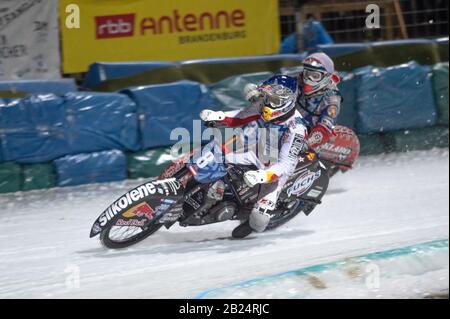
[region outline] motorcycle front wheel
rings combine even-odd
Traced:
[[[162,227],[162,224],[156,223],[151,223],[145,227],[131,226],[117,226],[113,224],[109,227],[103,230],[100,235],[100,240],[103,245],[108,248],[115,249],[125,248],[135,244],[145,239],[154,233]]]

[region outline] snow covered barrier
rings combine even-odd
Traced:
[[[438,123],[444,125],[449,125],[449,62],[436,64],[433,68],[433,86],[436,102],[439,112],[439,119]]]
[[[396,132],[392,132],[387,134],[387,138],[391,140],[393,145],[394,151],[399,152],[406,152],[416,150],[426,150],[430,149],[434,147],[439,147],[444,148],[449,146],[449,128],[444,126],[437,126],[433,127],[425,128],[413,130],[404,130]]]
[[[119,150],[112,150],[110,151],[106,151],[87,154],[69,155],[61,158],[54,161],[54,167],[57,179],[57,186],[68,186],[95,183],[118,181],[123,180],[127,178],[126,156]]]
[[[3,157],[2,149],[1,144],[2,146],[1,137],[1,133],[0,135],[0,163],[4,162]],[[0,131],[1,132],[1,128]]]
[[[448,293],[449,269],[449,239],[443,239],[401,248],[372,253],[339,261],[311,266],[265,277],[257,278],[225,287],[206,291],[200,294],[195,298],[257,298],[261,299],[268,298],[422,298],[431,297],[435,294]]]
[[[84,80],[83,87],[93,88],[101,84],[102,82],[110,80],[128,77],[152,70],[174,66],[176,66],[176,62],[154,61],[149,62],[100,62],[91,64]]]
[[[415,61],[409,63],[387,68],[366,67],[355,71],[359,81],[357,88],[358,118],[356,128],[359,133],[364,133],[385,132],[406,129],[419,128],[436,125],[437,119],[437,110],[434,101],[430,67],[418,65]]]
[[[0,100],[0,130],[1,150],[4,161],[14,161],[22,163],[29,163],[46,162],[67,154],[69,150],[67,139],[64,115],[64,99],[53,94],[42,94],[40,95],[32,95],[22,99],[4,100]]]
[[[384,135],[380,134],[367,134],[362,135],[358,135],[360,143],[360,155],[373,155],[380,154],[388,152],[390,145],[389,141]]]
[[[337,123],[341,125],[345,126],[354,130],[355,125],[357,120],[357,103],[356,99],[357,77],[352,73],[342,73],[338,74],[341,76],[341,81],[338,86],[340,92],[343,98],[343,102],[341,106],[339,114],[337,118]]]
[[[146,178],[159,176],[162,171],[175,159],[170,153],[170,147],[163,147],[159,148],[151,149],[126,154],[127,159],[128,173],[129,178],[133,179],[140,178]]]
[[[70,148],[69,154],[85,153],[115,149],[137,151],[140,147],[140,145],[136,104],[130,98],[125,95],[113,93],[73,92],[65,95],[64,109],[67,128],[67,137]]]
[[[198,119],[198,115],[203,108],[218,109],[219,104],[214,98],[205,85],[196,82],[188,81],[181,81],[172,83],[156,85],[134,87],[121,91],[129,96],[137,103],[140,123],[140,130],[142,141],[142,148],[144,149],[175,144],[176,141],[170,139],[171,129],[180,128],[186,129],[192,132],[193,124],[193,119]]]
[[[0,163],[0,193],[6,193],[20,191],[22,186],[22,171],[20,165],[10,162],[6,163]]]
[[[129,150],[138,150],[140,145],[136,107],[134,102],[124,95],[112,93],[99,93],[71,92],[62,97],[51,94],[42,94],[32,95],[22,99],[0,100],[0,137],[3,160],[21,163],[38,163],[47,162],[65,155],[114,149]]]
[[[333,60],[339,71],[348,71],[371,64],[381,67],[385,67],[397,65],[411,61],[417,61],[419,64],[426,65],[434,64],[443,61],[448,61],[448,42],[442,41],[438,41],[427,39],[409,39],[405,40],[379,41],[368,43],[366,48],[360,48],[359,50],[346,52],[342,51],[339,55],[333,56]],[[345,46],[351,46],[356,44],[349,43]],[[328,49],[324,52],[330,52]]]
[[[53,171],[53,165],[50,163],[43,163],[39,164],[30,164],[22,165],[23,175],[23,185],[22,190],[26,191],[30,190],[51,188],[55,186],[55,175]]]

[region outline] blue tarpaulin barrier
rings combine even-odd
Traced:
[[[413,44],[431,44],[435,43],[435,40],[427,39],[405,39],[403,40],[393,40],[381,41],[371,42],[371,46],[402,46],[406,44],[408,45]]]
[[[69,155],[61,158],[54,161],[54,169],[56,173],[57,186],[71,186],[92,183],[96,183],[118,181],[126,179],[127,175],[126,157],[120,150],[110,150],[101,152],[86,154]]]
[[[64,107],[67,126],[68,140],[71,154],[100,151],[112,149],[129,150],[135,151],[140,149],[140,144],[136,104],[126,95],[115,93],[100,93],[78,92],[66,94]]]
[[[267,55],[242,57],[220,58],[204,59],[192,60],[188,60],[179,62],[180,65],[197,64],[215,64],[236,63],[241,63],[245,64],[246,63],[268,61],[274,61],[282,59],[289,60],[300,61],[304,58],[304,54],[276,54],[272,55]]]
[[[21,99],[6,99],[0,100],[0,132],[1,152],[4,161],[15,161],[21,163],[37,163],[50,161],[61,156],[72,154],[116,149],[136,151],[140,148],[140,143],[136,104],[125,95],[114,93],[97,93],[73,92],[61,97],[52,94],[42,95],[34,95]]]
[[[356,52],[365,50],[369,49],[374,46],[394,46],[396,45],[401,46],[415,44],[427,44],[431,45],[434,43],[443,44],[448,42],[448,38],[444,38],[439,40],[417,39],[400,40],[386,41],[381,41],[361,43],[343,43],[339,44],[329,43],[318,43],[314,50],[323,52],[332,57]],[[296,33],[293,33],[283,41],[281,48],[281,53],[297,53],[296,40]]]
[[[368,49],[372,47],[396,46],[415,45],[431,45],[436,44],[441,45],[448,44],[448,37],[433,40],[429,39],[413,39],[401,40],[381,41],[362,43],[353,43],[331,44],[322,44],[317,46],[317,50],[325,53],[332,57],[356,52]]]
[[[429,126],[436,124],[437,118],[437,111],[434,102],[432,85],[430,67],[426,66],[421,66],[414,62],[409,63],[387,68],[365,67],[354,71],[358,79],[357,92],[358,114],[358,120],[356,128],[359,133],[384,132],[412,128],[419,128]]]
[[[143,149],[154,147],[176,144],[176,141],[170,140],[170,134],[173,129],[178,128],[183,128],[192,132],[193,124],[193,119],[198,119],[198,115],[200,111],[206,108],[219,110],[220,103],[214,98],[205,85],[196,82],[188,81],[179,81],[179,82],[157,85],[135,87],[121,91],[130,96],[138,106],[142,144]]]
[[[177,64],[173,62],[156,61],[152,62],[102,62],[91,64],[84,80],[83,87],[91,88],[96,86],[102,82],[108,80],[131,76],[138,74],[142,72],[149,71],[154,69],[176,65]]]
[[[139,75],[139,74],[158,69],[165,68],[174,67],[179,70],[181,77],[186,68],[194,67],[198,65],[225,64],[229,64],[242,63],[243,67],[247,64],[252,63],[279,61],[296,61],[300,62],[305,56],[304,54],[282,54],[280,55],[268,55],[224,58],[202,59],[189,60],[174,62],[162,62],[158,61],[154,62],[150,61],[146,62],[119,62],[109,63],[103,62],[99,63],[95,63],[90,66],[85,78],[83,85],[86,88],[94,88],[98,86],[103,82],[111,80],[116,80]],[[203,73],[198,70],[189,70],[188,73],[196,72]]]
[[[1,133],[0,134],[0,163],[4,162],[2,147],[1,144],[2,146],[1,137]],[[0,127],[0,132],[1,132],[1,128]]]
[[[339,114],[337,118],[337,124],[345,126],[354,129],[357,119],[357,107],[356,94],[357,80],[356,76],[352,73],[340,73],[341,81],[338,85],[339,90],[343,98],[343,102],[341,106]]]
[[[52,94],[47,95],[33,95],[22,99],[6,100],[0,100],[0,134],[1,148],[4,161],[13,161],[25,163],[46,162],[68,153],[68,147],[66,131],[64,123],[64,99]]]
[[[33,94],[45,94],[52,93],[58,95],[62,95],[66,93],[71,92],[77,91],[77,86],[74,79],[70,78],[71,79],[49,80],[28,80],[6,81],[0,81],[0,91],[4,91],[21,92]]]

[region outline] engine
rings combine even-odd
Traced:
[[[223,181],[219,180],[212,185],[207,191],[199,186],[197,190],[193,191],[191,195],[185,199],[184,210],[187,214],[186,218],[180,221],[180,226],[197,225],[203,225],[227,220],[233,217],[236,211],[237,207],[235,203],[227,201],[223,202],[222,201],[225,190],[225,186]]]

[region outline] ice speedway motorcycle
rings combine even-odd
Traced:
[[[222,150],[237,140],[235,135],[232,139],[220,146],[214,141],[199,149],[186,154],[169,164],[156,180],[147,182],[132,189],[112,203],[95,221],[90,232],[90,238],[99,235],[103,245],[109,248],[123,248],[139,242],[150,236],[163,226],[169,228],[176,223],[182,226],[199,226],[231,220],[238,220],[242,222],[248,220],[252,207],[257,200],[260,186],[259,184],[251,188],[246,185],[242,177],[245,172],[256,167],[231,164],[209,160],[203,151],[205,148]],[[306,215],[310,214],[326,193],[330,177],[339,171],[345,172],[351,168],[359,153],[359,140],[351,129],[341,126],[335,126],[335,135],[329,142],[314,150],[312,149],[300,155],[295,172],[284,186],[266,231],[269,231],[287,222],[302,212]],[[198,151],[202,151],[195,161],[191,160]]]

